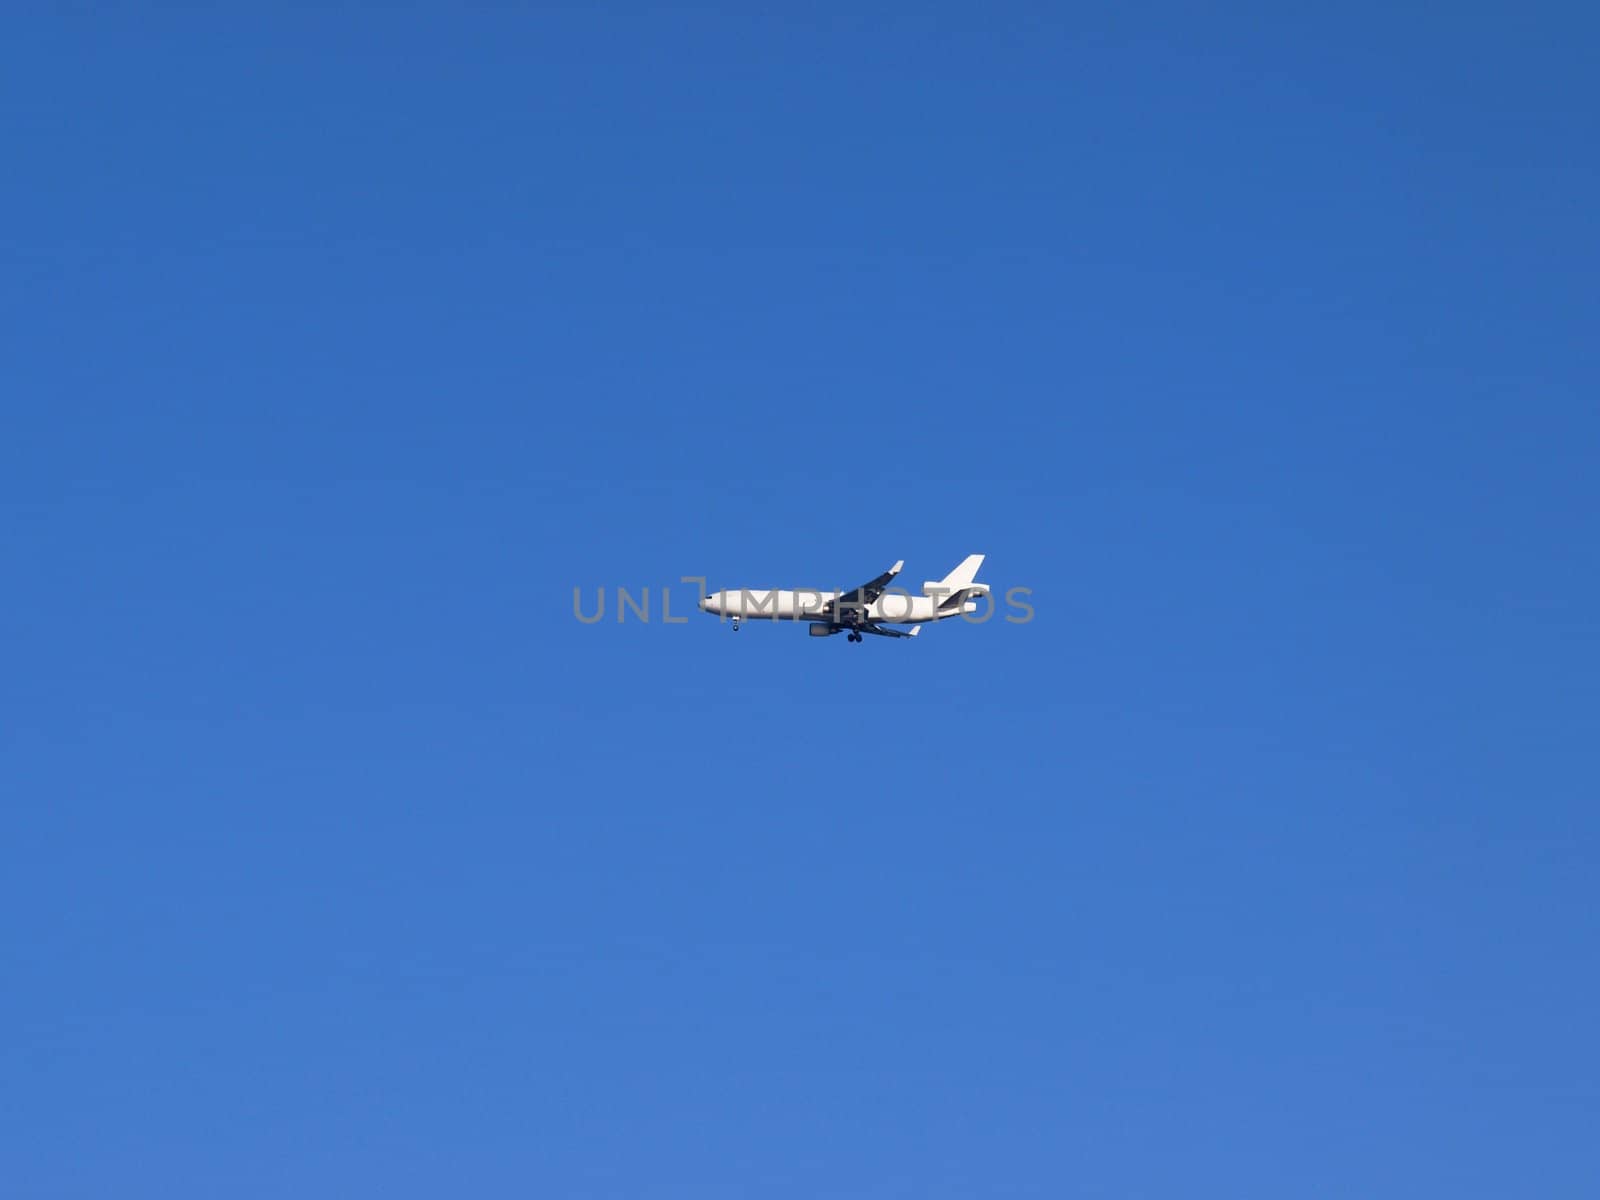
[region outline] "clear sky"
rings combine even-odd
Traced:
[[[1131,1197],[1582,1197],[1600,1189],[1600,820],[1597,783],[1600,103],[1592,6],[899,6],[420,6],[28,7],[9,12],[0,57],[0,1191],[15,1197]],[[914,586],[980,551],[993,587],[1033,589],[1032,623],[932,627],[915,642],[810,640],[799,629],[659,621],[659,590],[690,574],[719,586],[853,586],[903,557]],[[575,622],[573,587],[652,589],[653,622]]]

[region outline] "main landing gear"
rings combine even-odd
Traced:
[[[859,643],[863,641],[863,635],[856,631],[852,631],[847,634],[847,641]]]

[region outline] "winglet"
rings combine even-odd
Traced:
[[[888,573],[891,575],[898,575],[903,570],[904,564],[904,560],[899,560],[890,568]]]
[[[908,637],[915,637],[920,634],[922,626],[920,624],[915,626],[904,635]]]

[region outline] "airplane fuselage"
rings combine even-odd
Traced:
[[[841,592],[804,589],[727,589],[707,595],[700,605],[703,611],[726,617],[748,620],[826,621],[826,610],[841,597]],[[857,606],[863,620],[896,624],[926,623],[977,611],[977,602],[970,600],[952,603],[953,597],[917,596],[890,591],[869,604]]]
[[[701,610],[729,620],[735,630],[745,620],[806,622],[812,636],[827,637],[845,631],[849,641],[860,643],[866,635],[888,638],[911,638],[920,632],[921,625],[978,611],[974,596],[987,595],[989,587],[974,580],[984,556],[970,555],[942,580],[926,582],[919,596],[889,585],[905,566],[902,560],[869,582],[849,591],[798,589],[726,589],[706,594],[699,604]],[[912,625],[910,630],[894,630],[893,625]]]

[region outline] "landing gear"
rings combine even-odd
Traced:
[[[847,641],[859,643],[863,641],[863,637],[861,633],[852,630],[847,636]]]
[[[734,632],[738,632],[740,625],[740,619],[736,616],[731,619],[731,625]]]

